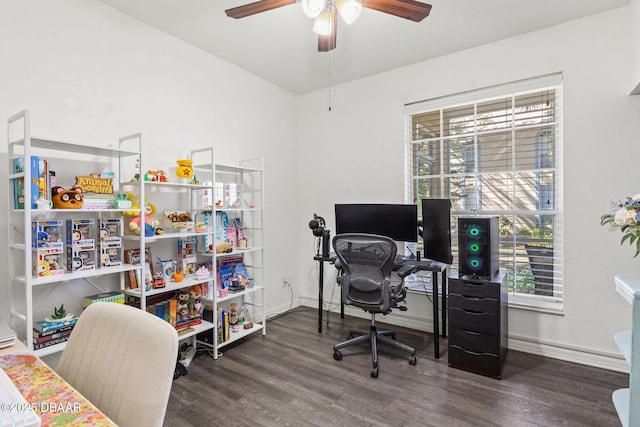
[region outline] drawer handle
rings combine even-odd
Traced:
[[[476,297],[473,297],[463,296],[464,299],[470,301],[481,301],[485,298]]]
[[[477,336],[483,335],[481,333],[470,331],[465,330],[464,332],[467,334]]]
[[[470,354],[476,356],[495,356],[495,354],[486,352],[475,352],[467,350],[459,346],[455,345],[450,345],[453,347],[457,348],[462,351],[468,354]]]
[[[480,311],[476,311],[465,309],[461,309],[466,313],[476,315],[484,314],[485,313]]]

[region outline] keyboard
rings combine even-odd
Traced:
[[[41,421],[38,415],[33,411],[28,403],[3,369],[0,368],[0,427],[6,427],[10,426],[15,427],[41,427]]]

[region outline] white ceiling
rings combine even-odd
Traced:
[[[104,3],[297,94],[308,92],[393,69],[560,23],[628,4],[628,0],[426,0],[433,6],[430,16],[417,23],[365,8],[357,21],[349,26],[342,21],[338,23],[337,48],[329,53],[317,53],[317,36],[311,30],[313,21],[304,15],[298,3],[237,20],[226,16],[225,9],[249,3],[253,0],[99,0]]]

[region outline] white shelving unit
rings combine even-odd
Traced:
[[[38,210],[32,208],[32,188],[28,183],[32,180],[31,155],[44,158],[60,172],[71,164],[86,164],[90,167],[98,166],[115,173],[118,182],[121,173],[120,166],[127,158],[134,163],[141,160],[140,142],[141,138],[139,134],[121,138],[118,148],[100,147],[40,137],[31,136],[30,113],[26,110],[12,116],[8,120],[8,150],[9,166],[7,207],[8,211],[8,263],[10,310],[11,320],[25,325],[24,341],[28,349],[34,350],[32,331],[35,322],[42,319],[34,319],[34,309],[41,304],[45,305],[48,295],[59,286],[65,286],[67,282],[81,280],[96,288],[100,293],[106,291],[93,283],[92,278],[108,275],[118,275],[122,283],[125,272],[138,269],[140,267],[129,265],[114,266],[41,277],[34,277],[32,273],[32,263],[34,258],[32,244],[32,222],[36,221],[92,218],[98,221],[102,218],[117,217],[123,214],[123,210],[115,209],[92,210],[88,209],[56,209]],[[24,208],[18,208],[14,202],[14,186],[20,181],[24,182],[23,194]],[[34,352],[41,356],[63,350],[66,344],[62,343],[39,349]],[[22,158],[23,172],[14,172],[14,159]],[[66,174],[74,174],[72,170],[66,170]],[[94,170],[81,171],[89,174]],[[100,267],[96,256],[96,267]],[[113,191],[118,192],[119,188],[115,187]]]
[[[144,160],[141,134],[120,138],[116,148],[101,147],[32,136],[29,111],[22,111],[8,119],[8,149],[9,167],[8,186],[9,288],[11,320],[24,324],[24,340],[29,350],[34,350],[33,326],[42,316],[34,319],[34,310],[53,312],[53,306],[48,298],[54,290],[72,281],[83,281],[98,289],[84,294],[101,293],[118,288],[128,297],[137,297],[141,309],[146,310],[149,298],[164,294],[171,298],[176,291],[198,284],[206,284],[210,291],[200,299],[213,308],[214,322],[204,320],[179,336],[182,341],[191,337],[195,349],[196,335],[210,330],[213,340],[209,343],[217,360],[220,348],[255,332],[266,334],[263,274],[263,167],[261,159],[233,165],[214,164],[212,148],[192,150],[187,158],[192,159],[195,182],[170,177],[169,182],[144,181],[144,171],[148,170]],[[249,245],[224,254],[215,254],[215,248],[200,247],[196,255],[198,264],[210,263],[212,271],[228,257],[242,257],[255,284],[242,291],[223,296],[217,292],[219,285],[215,272],[204,279],[191,275],[179,282],[167,282],[164,288],[148,289],[140,279],[138,288],[128,289],[126,279],[127,273],[134,272],[141,280],[144,273],[144,262],[136,265],[127,264],[41,277],[32,274],[32,221],[93,218],[96,224],[103,218],[123,218],[122,250],[137,248],[142,255],[150,247],[154,264],[158,252],[171,253],[167,248],[173,246],[173,253],[178,263],[177,239],[194,238],[214,243],[215,239],[215,220],[217,212],[224,212],[229,219],[240,218]],[[58,181],[65,188],[70,188],[68,181],[77,175],[108,171],[114,173],[114,192],[128,192],[138,196],[142,208],[151,200],[159,211],[152,217],[158,221],[164,210],[188,210],[193,220],[210,214],[212,220],[205,231],[172,229],[155,236],[129,235],[126,231],[128,214],[144,216],[144,208],[130,209],[32,209],[31,185],[24,185],[24,208],[14,207],[14,186],[18,181],[32,178],[31,155],[45,158],[61,172]],[[218,327],[216,319],[217,308],[226,309],[232,301],[247,309],[247,319],[253,326],[229,333],[229,340],[217,343]],[[227,188],[233,188],[233,203],[225,206],[216,206],[214,199],[218,182]],[[65,342],[34,351],[40,356],[63,351]],[[110,288],[104,290],[90,279],[113,274],[113,280],[108,281]],[[18,158],[23,158],[23,172],[13,172],[13,161]],[[138,171],[138,180],[128,180]],[[96,268],[100,264],[96,253]],[[95,236],[96,249],[100,247]]]
[[[214,186],[212,215],[217,229],[220,230],[219,215],[225,214],[230,224],[236,218],[240,219],[248,243],[246,248],[236,248],[228,253],[216,253],[213,247],[214,265],[218,266],[223,265],[226,259],[242,257],[254,285],[243,290],[225,295],[221,291],[220,278],[215,274],[211,292],[205,300],[212,308],[215,323],[211,343],[200,342],[212,348],[214,360],[218,358],[220,349],[253,333],[261,331],[263,336],[266,335],[266,319],[264,307],[264,290],[263,231],[264,183],[262,159],[242,161],[239,165],[214,164]],[[241,327],[238,331],[229,331],[227,341],[220,337],[224,335],[218,320],[218,310],[227,310],[231,302],[236,302],[239,306],[251,309],[246,320],[253,324],[250,328]],[[222,240],[227,236],[218,236],[218,241]]]
[[[159,211],[170,210],[187,210],[193,219],[212,208],[205,205],[206,194],[213,194],[213,152],[212,148],[191,150],[188,159],[193,162],[193,168],[199,181],[195,183],[181,181],[174,176],[169,178],[170,182],[144,181],[143,172],[148,169],[140,162],[140,181],[121,181],[122,188],[139,196],[141,201],[153,201]],[[142,232],[140,236],[124,236],[124,240],[139,245],[140,253],[144,253],[144,248],[150,248],[153,257],[153,250],[166,242],[173,244],[173,254],[178,262],[176,250],[178,240],[188,238],[199,238],[206,234],[213,237],[213,228],[209,227],[205,232],[200,232],[185,230],[164,230],[163,234],[147,237]],[[167,281],[164,288],[148,289],[143,285],[133,289],[124,289],[125,295],[140,298],[140,308],[146,310],[148,298],[162,294],[170,295],[182,289],[187,289],[194,285],[205,284],[209,287],[213,286],[213,274],[204,280],[198,279],[192,274],[179,282]],[[190,326],[190,332],[180,334],[180,341],[191,338],[194,350],[196,345],[196,335],[203,332],[214,329],[214,324],[203,319],[200,324]],[[210,255],[201,253],[197,255],[201,261],[210,260]],[[156,197],[162,197],[162,205],[152,200]],[[163,215],[159,212],[152,216],[157,219]],[[163,229],[163,223],[158,226]]]
[[[640,427],[640,277],[631,275],[617,275],[615,278],[616,290],[632,307],[632,329],[628,331],[622,331],[615,334],[614,339],[631,369],[629,388],[617,390],[612,394],[612,399],[621,422],[624,427]]]

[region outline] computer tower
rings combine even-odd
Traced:
[[[453,263],[453,258],[451,246],[451,203],[450,199],[422,199],[422,222],[423,254],[424,258],[448,264]]]
[[[460,277],[464,276],[482,278],[491,278],[499,269],[499,241],[498,216],[469,216],[469,217],[458,217],[458,242],[459,264],[459,273]]]

